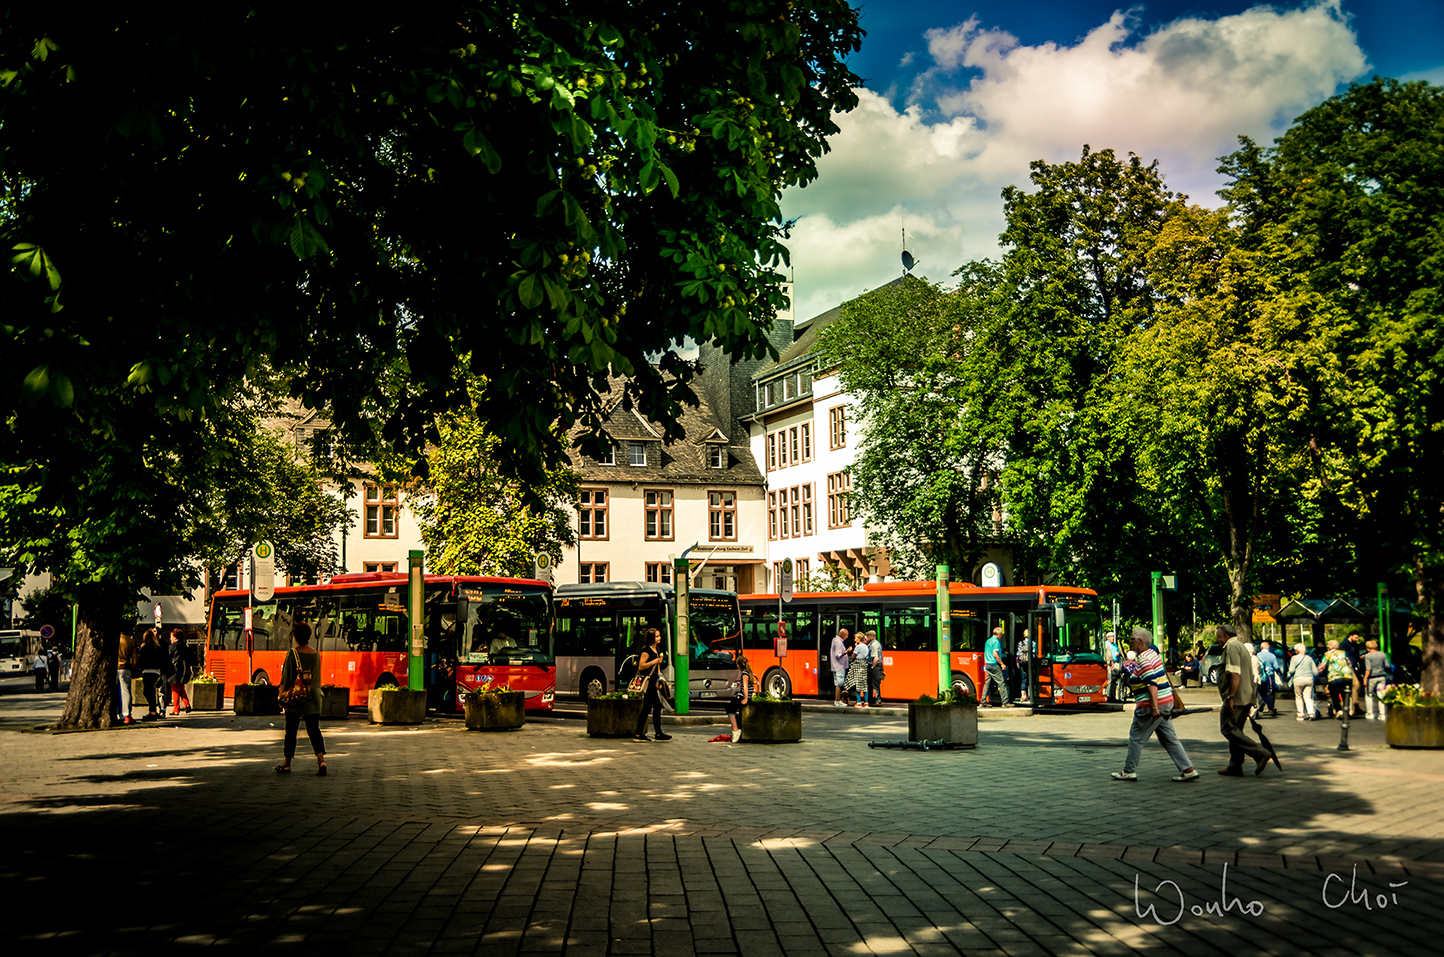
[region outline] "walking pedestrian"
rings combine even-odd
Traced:
[[[1306,651],[1305,645],[1301,642],[1294,645],[1294,655],[1290,660],[1285,676],[1287,682],[1293,686],[1296,704],[1296,721],[1317,720],[1318,716],[1314,696],[1315,676],[1317,672],[1317,664]]]
[[[1029,673],[1029,665],[1033,651],[1033,644],[1029,630],[1025,628],[1016,650],[1016,661],[1018,674],[1017,685],[1020,689],[1019,704],[1024,705],[1030,704]]]
[[[1273,753],[1251,738],[1244,729],[1257,698],[1257,680],[1251,655],[1244,642],[1240,641],[1235,630],[1230,625],[1219,625],[1217,631],[1218,639],[1223,645],[1223,668],[1220,686],[1222,705],[1219,729],[1229,744],[1230,754],[1229,765],[1217,773],[1227,776],[1243,776],[1243,763],[1246,756],[1255,760],[1255,775],[1261,775]]]
[[[1006,681],[1006,665],[1004,661],[1002,648],[1003,628],[999,626],[994,628],[990,637],[985,643],[984,654],[985,673],[983,685],[980,695],[980,704],[984,707],[990,707],[990,686],[997,686],[1002,707],[1007,707],[1011,704]]]
[[[1275,689],[1276,675],[1279,669],[1278,657],[1272,652],[1269,640],[1262,640],[1256,658],[1259,665],[1259,683],[1260,715],[1266,709],[1271,717],[1277,717],[1275,702]]]
[[[1378,640],[1371,639],[1366,642],[1366,652],[1363,659],[1365,672],[1363,682],[1366,694],[1366,720],[1384,719],[1383,703],[1378,699],[1388,681],[1391,665],[1388,656],[1380,650]]]
[[[50,691],[57,691],[62,667],[62,659],[57,647],[51,647],[47,654],[47,664],[48,686]]]
[[[295,646],[286,658],[282,670],[280,688],[288,689],[300,673],[308,683],[311,695],[302,706],[285,708],[285,734],[283,746],[283,763],[274,769],[279,773],[290,773],[292,760],[296,750],[299,725],[304,721],[308,737],[317,761],[317,776],[327,775],[324,744],[319,725],[323,697],[319,654],[310,644],[313,629],[308,622],[300,621],[293,624],[292,635]]]
[[[849,630],[843,626],[833,637],[829,651],[829,664],[834,682],[834,707],[840,708],[846,706],[843,700],[846,672],[850,662],[850,653]]]
[[[1172,721],[1174,702],[1173,690],[1160,654],[1153,645],[1151,632],[1135,626],[1130,637],[1130,646],[1137,656],[1124,667],[1136,703],[1124,767],[1121,772],[1111,772],[1114,780],[1132,781],[1138,778],[1137,771],[1143,748],[1150,737],[1155,735],[1180,772],[1171,779],[1177,782],[1195,782],[1199,776],[1177,736]]]
[[[186,714],[191,712],[191,704],[184,688],[190,677],[190,668],[182,630],[175,627],[170,634],[171,640],[168,652],[171,669],[169,677],[169,695],[173,695],[174,701],[173,711],[179,715],[183,701]]]
[[[135,643],[130,634],[123,632],[120,636],[117,663],[117,675],[118,687],[116,720],[127,725],[133,723],[132,713],[132,682],[136,650]]]
[[[32,660],[32,669],[35,681],[35,693],[43,693],[46,689],[46,684],[48,665],[48,658],[43,647],[37,651]]]
[[[168,658],[158,645],[156,628],[150,626],[144,633],[137,657],[143,683],[143,689],[149,708],[148,712],[141,720],[156,720],[165,717],[164,703],[157,693],[162,680],[163,670],[168,664]]]
[[[1352,672],[1351,686],[1352,692],[1351,717],[1364,717],[1364,699],[1362,679],[1365,670],[1363,660],[1366,648],[1361,634],[1356,630],[1349,633],[1345,642],[1339,646],[1347,658]]]
[[[869,645],[869,664],[868,679],[869,701],[874,705],[881,705],[881,684],[885,676],[882,658],[882,644],[876,632],[868,631]]]
[[[646,642],[639,658],[637,673],[644,678],[644,694],[643,703],[633,740],[644,741],[650,740],[644,732],[648,714],[652,716],[656,740],[661,741],[671,740],[671,736],[662,731],[661,721],[660,672],[664,658],[661,648],[661,637],[658,628],[649,628],[646,634]]]
[[[736,660],[740,670],[739,681],[736,692],[726,706],[726,710],[731,726],[731,740],[736,743],[743,738],[740,726],[740,712],[756,692],[756,678],[749,663],[745,657],[740,657]]]
[[[853,707],[864,707],[867,703],[867,697],[869,662],[869,646],[866,633],[860,631],[856,636],[852,649],[852,657],[846,673],[846,688],[853,693],[855,698]]]
[[[1323,676],[1326,683],[1329,699],[1331,717],[1342,718],[1351,705],[1345,700],[1355,679],[1355,672],[1348,659],[1346,651],[1340,648],[1340,643],[1335,639],[1329,639],[1323,661],[1320,665],[1319,672]]]

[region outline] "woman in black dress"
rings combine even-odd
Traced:
[[[661,666],[664,660],[661,648],[661,636],[657,628],[648,629],[646,643],[641,653],[638,665],[638,673],[644,680],[644,693],[643,706],[639,717],[634,740],[643,741],[650,740],[644,732],[647,716],[652,715],[656,740],[661,741],[670,740],[671,736],[664,733],[661,726],[661,702],[659,688]]]

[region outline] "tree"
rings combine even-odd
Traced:
[[[578,500],[578,476],[566,465],[550,471],[545,486],[525,496],[518,482],[503,475],[497,457],[501,443],[472,412],[446,415],[439,425],[440,442],[429,452],[429,483],[417,500],[416,511],[433,570],[445,574],[532,577],[534,557],[541,552],[560,562],[562,549],[576,544],[574,503]]]
[[[1397,568],[1412,576],[1419,605],[1430,617],[1423,639],[1425,689],[1444,693],[1444,482],[1444,309],[1444,104],[1444,89],[1430,84],[1378,80],[1352,88],[1300,116],[1271,149],[1261,149],[1248,141],[1224,163],[1233,180],[1228,195],[1260,242],[1274,242],[1287,250],[1306,290],[1318,299],[1312,329],[1319,339],[1312,368],[1319,400],[1309,421],[1321,472],[1362,519],[1361,570]]]
[[[473,403],[499,440],[501,468],[537,479],[566,452],[559,437],[579,421],[600,432],[598,386],[609,373],[633,376],[633,393],[652,419],[669,424],[690,393],[691,368],[676,360],[655,371],[645,359],[684,335],[757,356],[781,294],[780,189],[810,181],[837,111],[853,107],[857,80],[841,62],[859,43],[856,13],[838,0],[751,0],[720,6],[609,1],[580,8],[517,0],[483,6],[446,3],[336,17],[329,10],[202,7],[182,18],[120,9],[72,19],[35,8],[7,7],[0,22],[0,229],[15,268],[0,278],[5,409],[1,431],[0,524],[31,567],[55,570],[82,601],[82,652],[65,723],[105,724],[115,635],[84,610],[130,600],[138,588],[178,589],[195,486],[187,484],[240,385],[267,362],[290,379],[292,392],[358,442],[379,419],[387,442],[418,452],[440,412]]]
[[[974,266],[972,280],[953,293],[920,279],[908,277],[846,303],[839,318],[819,334],[818,347],[822,367],[837,367],[840,384],[854,397],[862,434],[852,470],[851,512],[863,520],[873,544],[886,546],[892,566],[903,576],[929,578],[939,562],[959,571],[972,567],[993,535],[991,519],[996,496],[990,485],[999,464],[996,447],[959,404],[959,389],[975,315],[996,285],[996,269],[985,263]]]

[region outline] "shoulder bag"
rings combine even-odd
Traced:
[[[278,694],[279,703],[283,708],[290,709],[302,708],[311,701],[312,697],[310,683],[302,669],[298,654],[293,648],[291,653],[296,664],[291,682],[282,688]]]

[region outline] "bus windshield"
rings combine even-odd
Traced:
[[[1086,656],[1096,656],[1102,661],[1097,649],[1100,636],[1101,621],[1096,597],[1083,595],[1050,595],[1050,601],[1065,606],[1064,627],[1057,629],[1054,647],[1048,650],[1055,658],[1077,660]]]
[[[547,595],[542,592],[511,591],[499,592],[458,585],[459,598],[464,598],[465,615],[461,638],[464,654],[462,660],[469,664],[520,664],[549,665],[555,662]]]
[[[725,656],[731,660],[740,649],[740,623],[737,602],[732,594],[709,594],[693,592],[689,594],[689,624],[692,646],[689,657],[696,660],[711,656]]]

